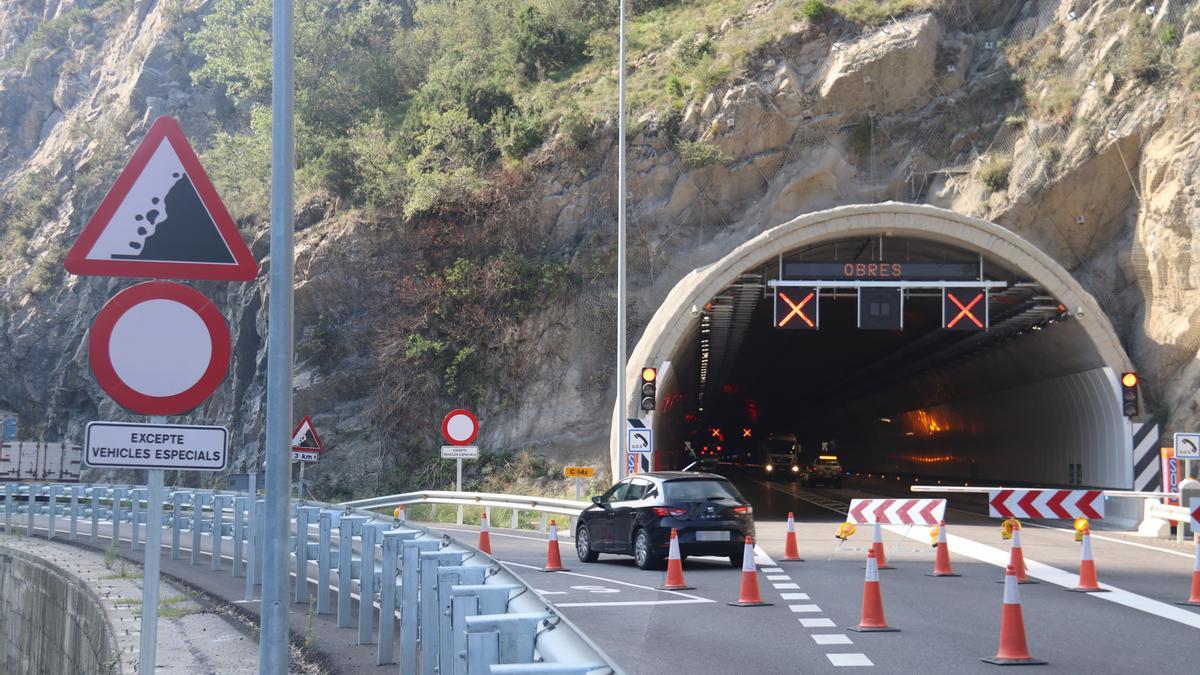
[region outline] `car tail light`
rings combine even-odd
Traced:
[[[673,516],[676,517],[681,517],[686,515],[688,511],[684,508],[662,507],[653,507],[653,510],[656,516],[661,517]]]
[[[744,506],[733,507],[733,512],[738,515],[752,515],[753,511],[752,507],[748,505]]]

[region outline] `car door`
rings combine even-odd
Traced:
[[[613,547],[613,519],[615,515],[613,507],[614,502],[621,499],[629,486],[629,479],[625,479],[613,486],[600,497],[600,503],[585,511],[585,521],[587,525],[593,548],[598,551],[610,551]]]
[[[613,516],[611,520],[612,549],[616,551],[632,552],[632,532],[640,503],[652,488],[653,483],[647,479],[632,477],[627,479],[629,486],[612,505]]]

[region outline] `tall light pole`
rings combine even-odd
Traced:
[[[274,0],[272,32],[273,60],[272,97],[272,142],[269,307],[267,346],[266,475],[265,553],[262,563],[262,585],[259,675],[286,675],[289,666],[288,613],[290,510],[290,431],[293,403],[293,217],[294,187],[293,0]],[[298,583],[304,583],[302,569]]]
[[[624,428],[626,424],[626,334],[626,196],[625,173],[625,116],[626,112],[625,97],[625,7],[627,0],[620,0],[619,27],[619,100],[618,129],[618,247],[617,294],[617,397],[618,419],[618,453],[619,475],[624,476],[627,472],[627,465]]]

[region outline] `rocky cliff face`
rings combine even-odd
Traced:
[[[745,67],[677,114],[641,114],[629,145],[631,341],[678,278],[766,228],[809,210],[889,199],[928,202],[996,221],[1032,241],[1067,268],[1102,302],[1143,374],[1151,409],[1165,414],[1172,429],[1199,423],[1200,275],[1192,266],[1196,220],[1196,78],[1200,77],[1200,26],[1193,2],[1166,2],[1154,7],[1121,0],[948,0],[869,28],[833,15],[794,18],[746,58]],[[32,210],[4,212],[5,259],[0,267],[0,406],[21,412],[26,435],[78,437],[86,420],[121,416],[91,379],[83,340],[92,314],[125,282],[64,276],[60,259],[153,117],[174,114],[198,148],[243,111],[188,76],[198,63],[181,38],[207,9],[207,0],[108,2],[18,0],[0,4],[0,192]],[[416,446],[437,444],[430,430],[445,406],[400,355],[413,353],[403,317],[446,298],[446,289],[412,286],[412,270],[453,261],[455,252],[512,239],[571,270],[610,269],[615,201],[615,133],[610,125],[582,151],[568,151],[561,137],[547,142],[518,174],[500,171],[475,199],[479,207],[454,223],[422,221],[402,230],[324,197],[299,204],[297,246],[297,415],[310,414],[340,461],[323,463],[313,471],[320,491],[369,492]],[[479,346],[465,357],[484,424],[481,444],[575,457],[605,456],[612,394],[614,300],[599,272],[584,275],[502,321],[449,303],[441,320],[482,321]],[[231,425],[240,469],[261,462],[266,278],[254,284],[198,284],[224,308],[235,336],[230,380],[193,418]],[[765,0],[711,31],[711,39],[791,5],[784,0]],[[247,220],[242,226],[266,269],[265,224]],[[718,150],[697,158],[680,149],[695,143]]]

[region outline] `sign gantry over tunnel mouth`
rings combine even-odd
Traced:
[[[848,471],[863,466],[919,475],[938,475],[1127,488],[1132,482],[1130,421],[1121,415],[1115,374],[1133,369],[1112,327],[1097,303],[1062,266],[1018,235],[995,224],[929,206],[889,203],[843,207],[806,215],[767,231],[681,279],[651,320],[627,363],[630,379],[643,365],[660,367],[659,405],[648,423],[655,433],[655,468],[682,468],[690,429],[755,427],[754,440],[780,433],[795,434],[803,454],[831,441]],[[903,288],[903,330],[860,330],[855,317],[858,291],[882,281],[902,281],[891,274],[913,262],[971,267],[972,279],[935,279],[934,288]],[[773,296],[769,285],[788,264],[838,263],[837,274],[853,263],[854,279],[812,279],[821,315],[819,330],[781,331],[772,329]],[[956,305],[944,296],[947,285],[969,283],[988,292],[983,300],[964,293]],[[613,410],[622,418],[637,414],[632,397]],[[623,431],[614,418],[612,450],[616,462]],[[1068,463],[1084,465],[1081,478],[1067,472]],[[973,330],[954,332],[966,322]]]

